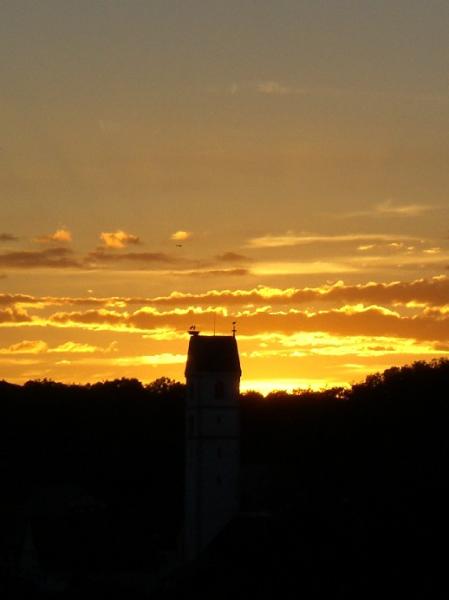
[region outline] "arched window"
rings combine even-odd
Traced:
[[[217,380],[215,384],[214,391],[214,395],[215,399],[223,399],[224,397],[224,391],[225,391],[223,382],[221,380]]]

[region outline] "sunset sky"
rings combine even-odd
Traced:
[[[449,357],[449,5],[448,0],[179,0],[4,0],[0,9],[0,377],[15,382],[44,377],[67,382],[91,382],[119,377],[136,377],[147,383],[163,375],[182,381],[190,325],[207,333],[230,334],[235,319],[243,372],[242,389],[321,387],[358,382],[369,373],[421,359]]]

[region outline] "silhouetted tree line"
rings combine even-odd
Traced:
[[[238,570],[238,578],[250,577],[257,566],[262,588],[293,586],[299,573],[310,598],[328,592],[340,598],[353,589],[363,592],[366,581],[381,589],[390,575],[398,590],[413,589],[434,598],[448,589],[445,577],[445,554],[438,548],[446,543],[448,531],[449,401],[449,360],[438,360],[389,369],[347,389],[276,391],[264,397],[253,391],[241,395],[241,402],[243,487],[243,509],[264,510],[273,515],[267,545],[250,557],[240,557],[246,563],[246,575]],[[108,505],[108,529],[115,529],[118,546],[126,542],[127,560],[136,566],[150,540],[156,540],[160,548],[177,542],[183,517],[184,421],[184,385],[163,377],[146,386],[134,379],[121,379],[88,385],[65,385],[48,380],[30,381],[21,386],[0,382],[0,464],[3,486],[2,521],[7,521],[17,506],[42,485],[71,483],[80,485]]]

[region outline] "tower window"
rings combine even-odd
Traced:
[[[222,381],[220,380],[215,383],[214,391],[214,395],[216,399],[223,399],[224,395],[224,385]]]

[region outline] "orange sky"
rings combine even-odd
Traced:
[[[229,333],[236,319],[245,389],[318,387],[355,382],[371,372],[421,359],[446,356],[449,351],[449,176],[448,3],[409,0],[362,2],[215,2],[59,2],[44,0],[38,3],[5,3],[0,9],[0,376],[13,382],[45,377],[70,382],[85,382],[117,377],[137,377],[146,382],[163,375],[182,380],[189,326],[195,324],[203,333]]]

